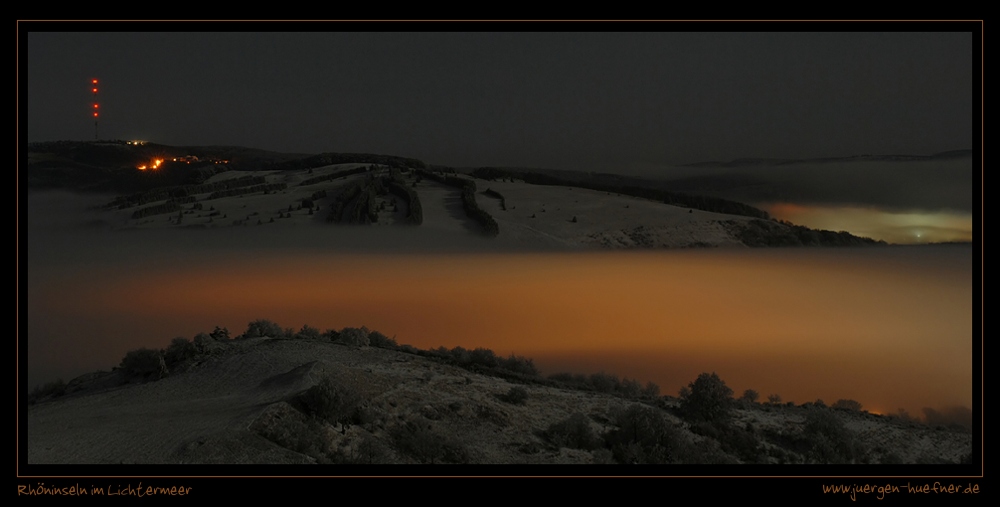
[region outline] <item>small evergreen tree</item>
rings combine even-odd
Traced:
[[[732,398],[733,392],[717,374],[713,373],[703,373],[693,382],[689,384],[687,395],[681,398],[681,408],[685,415],[691,419],[711,422],[724,421],[730,417],[733,399]]]

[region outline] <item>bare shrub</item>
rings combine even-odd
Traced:
[[[371,331],[368,336],[369,340],[369,345],[375,347],[393,350],[398,348],[398,344],[394,338],[390,338],[378,331]]]
[[[348,422],[353,416],[360,402],[360,397],[358,393],[348,388],[330,377],[325,378],[302,394],[300,400],[307,413],[319,419],[335,424]]]
[[[637,398],[641,396],[642,392],[642,385],[635,379],[624,378],[619,386],[620,395],[630,398]]]
[[[840,399],[831,405],[831,408],[840,409],[850,410],[855,411],[861,411],[862,407],[861,403],[851,399]]]
[[[811,410],[806,415],[804,434],[812,446],[808,454],[814,462],[840,464],[863,462],[865,455],[860,443],[837,415],[826,410]]]
[[[204,333],[198,333],[193,340],[193,344],[197,352],[201,354],[207,353],[211,346],[212,341],[215,341],[208,334]]]
[[[285,448],[313,457],[319,462],[328,462],[329,445],[327,433],[322,422],[315,418],[308,417],[283,404],[270,407],[262,416],[255,420],[250,429],[259,435]]]
[[[660,394],[660,387],[656,384],[651,381],[648,381],[644,388],[643,387],[642,396],[646,398],[658,398]]]
[[[210,335],[211,338],[218,341],[226,341],[230,340],[230,334],[227,328],[223,327],[216,326]]]
[[[439,347],[439,351],[443,352],[447,355],[444,357],[449,357],[457,364],[464,367],[472,364],[471,356],[471,352],[463,347],[457,346],[450,350],[451,351],[444,350],[444,347]]]
[[[247,331],[239,338],[246,339],[264,337],[280,338],[285,336],[284,330],[277,324],[267,319],[258,319],[249,323]]]
[[[295,334],[295,338],[300,339],[312,339],[310,340],[320,339],[321,335],[320,331],[316,328],[311,327],[307,325],[303,325],[301,329]]]
[[[195,344],[182,337],[175,337],[167,348],[164,353],[164,360],[167,366],[171,367],[196,356],[197,350]]]
[[[692,432],[715,440],[719,445],[722,452],[738,456],[745,463],[753,463],[760,462],[764,455],[760,442],[751,429],[745,429],[729,423],[698,421],[691,425]]]
[[[33,404],[46,398],[53,397],[58,397],[65,394],[67,386],[62,379],[58,379],[58,380],[41,385],[36,386],[34,390],[29,395],[29,404]]]
[[[472,351],[469,356],[469,360],[474,364],[475,364],[490,368],[496,367],[500,365],[500,360],[491,349],[478,347]]]
[[[511,404],[520,405],[525,405],[529,396],[527,391],[524,387],[516,386],[511,388],[507,393],[497,396],[500,400]]]
[[[412,345],[404,344],[399,346],[399,351],[415,355],[421,352],[419,349]]]
[[[356,328],[346,327],[340,331],[336,340],[337,342],[345,345],[362,347],[370,345],[369,335],[370,333],[366,327]]]
[[[677,462],[676,454],[684,445],[679,432],[660,411],[640,404],[634,404],[613,414],[613,421],[617,428],[605,434],[605,440],[617,462],[628,464],[648,464]]]
[[[955,429],[963,429],[967,432],[972,426],[972,412],[970,408],[962,406],[955,406],[953,407],[948,407],[938,410],[928,407],[922,409],[926,424],[933,426],[943,426]]]
[[[445,435],[438,431],[426,420],[411,421],[395,426],[390,430],[390,434],[395,444],[400,451],[423,463],[469,463],[469,454],[465,444],[453,437]]]
[[[544,433],[545,438],[555,446],[589,450],[593,450],[601,447],[602,442],[591,426],[590,419],[584,414],[578,412],[561,421],[552,424]]]
[[[359,441],[352,442],[348,452],[342,452],[337,454],[333,459],[334,463],[357,464],[385,464],[393,462],[391,450],[388,445],[378,438],[369,433],[365,432],[361,437]]]
[[[532,359],[512,354],[502,361],[501,368],[516,373],[532,376],[538,376],[538,371],[534,364]]]
[[[595,391],[609,393],[616,391],[620,385],[620,381],[617,375],[610,374],[603,372],[598,372],[590,375],[588,379],[589,383]]]
[[[167,369],[163,356],[159,350],[142,348],[128,352],[121,361],[120,367],[128,380],[138,380],[142,381],[153,380],[157,380],[167,375]]]

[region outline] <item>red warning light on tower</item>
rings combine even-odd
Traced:
[[[99,105],[96,101],[97,97],[98,89],[97,87],[98,81],[97,79],[92,79],[92,91],[94,98],[95,102],[93,104],[93,112],[92,114],[95,121],[94,123],[95,131],[95,141],[99,140],[98,129],[98,111]]]

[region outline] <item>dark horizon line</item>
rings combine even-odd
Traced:
[[[726,161],[712,160],[684,163],[661,163],[664,165],[682,167],[719,167],[760,164],[779,165],[802,163],[872,160],[887,159],[891,161],[898,159],[929,160],[939,158],[957,158],[972,157],[973,148],[963,148],[935,152],[927,155],[890,153],[876,154],[869,153],[838,156],[828,156],[804,158],[762,157],[739,157]],[[330,153],[345,154],[364,154],[413,158],[424,161],[416,157],[386,153],[378,153],[351,151],[334,151],[304,152],[275,150],[235,144],[167,144],[150,141],[140,140],[147,144],[176,148],[239,148],[279,154],[311,156]],[[27,141],[29,152],[33,145],[63,143],[97,144],[106,143],[125,143],[133,140],[122,139],[79,140],[60,139],[43,141]],[[532,166],[513,166],[467,165],[453,166],[429,163],[433,166],[450,167],[457,169],[472,169],[484,167],[492,167],[512,169],[551,169],[546,167]]]

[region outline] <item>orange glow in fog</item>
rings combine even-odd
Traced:
[[[715,371],[738,393],[748,388],[789,401],[856,399],[869,409],[894,412],[899,406],[918,414],[923,406],[971,405],[971,261],[937,263],[897,256],[892,250],[881,250],[660,253],[564,255],[469,255],[420,256],[299,254],[228,256],[223,260],[176,261],[137,271],[123,265],[72,283],[87,288],[89,297],[80,300],[61,277],[30,309],[110,320],[122,335],[122,350],[163,344],[176,335],[189,337],[220,325],[239,335],[253,319],[266,318],[296,330],[306,323],[321,330],[364,325],[421,348],[487,347],[502,355],[513,353],[533,357],[543,373],[604,371],[659,384],[664,394],[672,394],[705,371]]]

